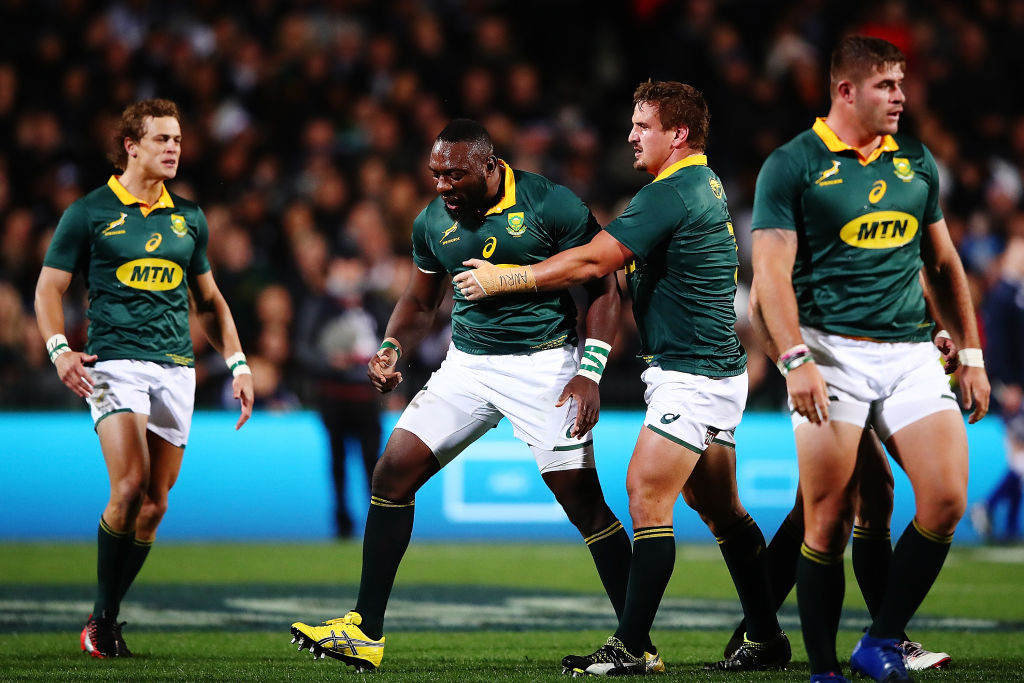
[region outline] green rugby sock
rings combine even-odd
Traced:
[[[589,536],[584,539],[592,556],[604,588],[611,602],[617,619],[621,619],[625,603],[632,552],[629,536],[620,522],[617,520],[606,528]]]
[[[372,496],[368,512],[363,541],[361,580],[355,609],[362,617],[361,629],[369,638],[378,639],[382,636],[384,615],[398,568],[410,541],[414,518],[414,501],[398,502]]]
[[[781,632],[768,579],[764,537],[756,522],[748,514],[727,529],[717,540],[724,559],[733,581],[744,613],[747,638],[755,642],[766,642]]]
[[[123,599],[142,567],[153,545],[153,541],[143,541],[138,539],[132,534],[125,546],[122,563],[119,585],[119,603]]]
[[[843,558],[842,553],[835,554],[818,552],[803,544],[797,566],[797,590],[802,632],[812,674],[840,670],[836,654],[836,640],[845,589]]]
[[[676,549],[672,526],[637,528],[634,533],[633,551],[627,590],[626,605],[615,634],[623,643],[631,654],[640,656],[649,645],[651,628],[666,587],[673,571]]]
[[[93,618],[117,618],[121,594],[120,584],[124,553],[130,537],[129,532],[119,532],[112,529],[101,516],[97,534],[97,594],[93,609]]]
[[[942,568],[952,542],[953,534],[943,535],[928,530],[919,525],[915,519],[908,526],[897,543],[893,553],[886,589],[878,614],[869,630],[871,637],[900,638],[908,622],[926,596]]]
[[[890,567],[890,560],[893,554],[889,528],[877,529],[854,525],[852,545],[852,565],[859,586],[869,612],[873,619],[878,614],[885,590]]]

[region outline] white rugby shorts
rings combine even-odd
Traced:
[[[830,419],[862,426],[871,425],[883,442],[904,427],[937,412],[948,410],[959,412],[959,407],[941,363],[940,353],[932,342],[880,342],[856,339],[828,333],[813,328],[801,327],[803,338],[828,387]],[[790,405],[794,429],[808,421],[793,410]]]
[[[714,378],[650,366],[641,376],[647,387],[645,394],[647,409],[644,422],[645,427],[699,455],[712,443],[735,448],[735,430],[741,419],[748,392],[747,372],[732,377]]]
[[[95,425],[109,415],[120,412],[129,412],[148,415],[147,429],[175,446],[183,447],[187,444],[194,405],[196,379],[194,368],[137,360],[119,359],[98,362],[88,370],[95,381],[92,395],[86,398]]]
[[[479,355],[465,353],[451,346],[443,363],[405,409],[394,427],[413,433],[429,447],[443,467],[505,417],[512,423],[514,436],[530,446],[541,472],[595,467],[591,433],[587,433],[578,438],[568,436],[578,409],[573,399],[557,408],[555,404],[565,386],[577,373],[579,362],[577,349],[568,346],[526,353],[502,355]]]

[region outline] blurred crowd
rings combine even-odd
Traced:
[[[201,203],[211,227],[209,261],[232,309],[256,379],[258,409],[291,409],[341,400],[378,402],[365,381],[365,361],[377,348],[388,316],[411,271],[411,221],[435,193],[425,161],[433,139],[450,117],[474,117],[488,126],[501,156],[514,167],[541,173],[577,192],[604,225],[648,178],[632,169],[632,150],[626,142],[635,85],[648,78],[687,81],[705,92],[711,112],[709,163],[724,180],[741,252],[739,326],[751,359],[751,408],[775,410],[785,403],[782,379],[751,340],[744,320],[749,279],[749,218],[756,173],[767,154],[828,111],[828,54],[837,37],[850,31],[877,35],[899,45],[908,58],[908,103],[901,128],[925,140],[942,172],[942,203],[952,234],[968,270],[979,309],[998,279],[1008,238],[1024,235],[1021,171],[1024,166],[1024,93],[1011,85],[1024,69],[1024,0],[892,0],[851,4],[824,0],[606,0],[315,0],[181,1],[0,0],[0,407],[6,410],[81,407],[50,366],[31,311],[34,286],[50,236],[65,207],[115,172],[104,159],[113,123],[131,100],[158,96],[176,100],[183,112],[183,155],[172,191]],[[623,326],[601,391],[605,407],[642,406],[637,342],[628,305],[623,307]],[[433,336],[410,358],[406,381],[384,407],[400,408],[440,361],[449,341],[443,312]],[[196,333],[199,408],[231,405],[227,367]],[[67,331],[73,347],[82,348],[87,323],[81,282],[67,299]]]

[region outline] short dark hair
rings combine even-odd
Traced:
[[[125,137],[134,141],[139,141],[145,136],[145,118],[150,117],[156,118],[167,117],[173,117],[180,122],[180,113],[177,104],[170,100],[157,98],[138,101],[128,106],[122,113],[119,124],[114,134],[111,147],[107,156],[108,160],[117,168],[123,171],[127,166],[128,156],[124,146]]]
[[[437,141],[456,143],[462,142],[470,144],[476,151],[486,157],[494,154],[494,147],[492,139],[485,127],[477,121],[466,118],[458,118],[449,122],[437,136]]]
[[[881,38],[858,35],[853,35],[842,38],[832,51],[830,70],[830,77],[832,86],[843,80],[859,81],[871,75],[873,71],[893,66],[905,67],[906,59],[902,52],[893,44]]]
[[[664,129],[684,126],[689,129],[688,144],[693,150],[704,151],[709,134],[710,114],[705,100],[701,92],[692,86],[684,83],[672,81],[649,81],[639,85],[634,93],[633,100],[634,106],[641,103],[657,105],[659,121]]]

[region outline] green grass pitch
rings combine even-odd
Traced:
[[[158,544],[122,609],[126,637],[136,656],[125,660],[94,660],[79,650],[78,633],[91,606],[95,551],[91,544],[0,544],[0,681],[332,681],[357,675],[333,659],[315,660],[289,643],[288,626],[294,620],[315,621],[338,616],[355,603],[361,554],[359,543],[303,544]],[[371,681],[565,681],[558,664],[563,654],[592,652],[614,628],[614,621],[584,544],[439,544],[414,541],[400,569],[386,627],[387,647],[382,668]],[[1024,547],[954,547],[944,571],[911,626],[911,635],[932,648],[952,653],[953,669],[915,674],[917,681],[1024,681]],[[670,668],[664,680],[709,681],[807,681],[808,671],[792,595],[779,615],[793,643],[794,660],[787,673],[709,674],[701,669],[703,662],[717,659],[740,610],[715,543],[679,546],[675,571],[652,634]],[[848,565],[847,601],[839,641],[841,657],[848,654],[866,621],[866,612]]]

